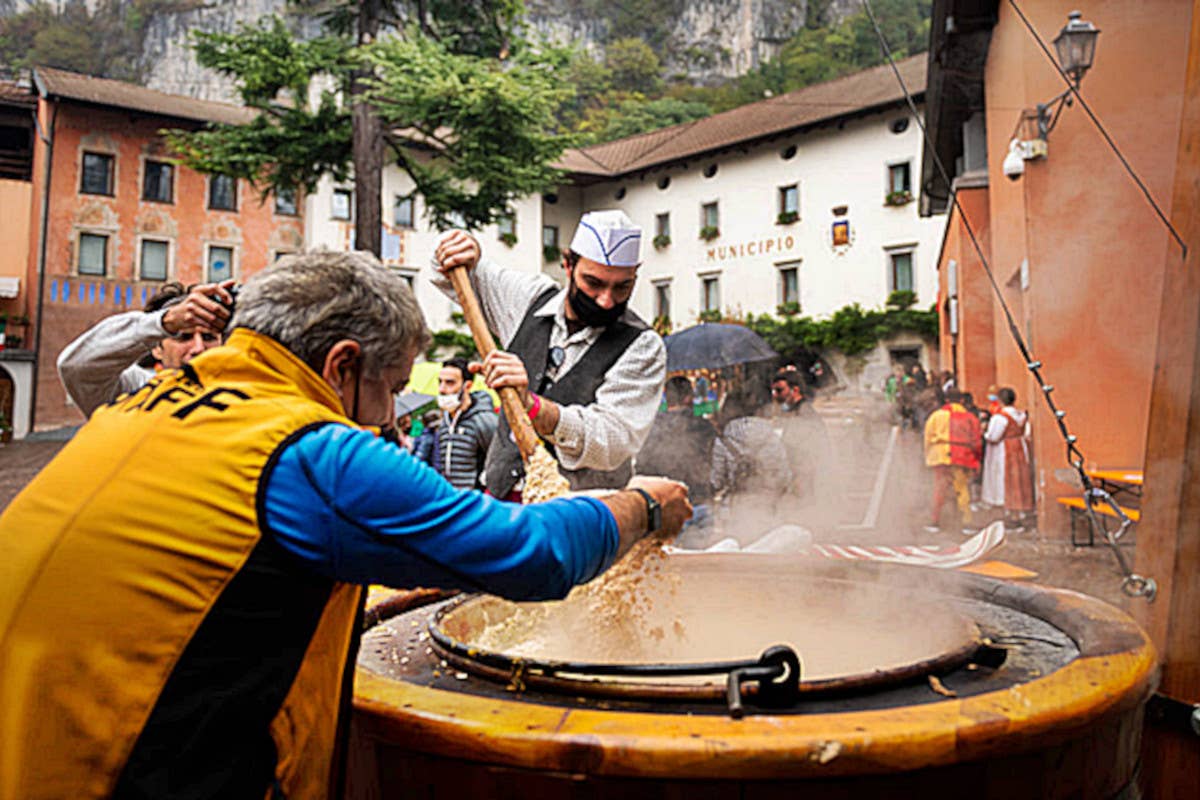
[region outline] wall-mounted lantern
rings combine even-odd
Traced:
[[[1082,20],[1080,11],[1071,11],[1068,16],[1068,21],[1053,42],[1055,47],[1060,65],[1065,73],[1069,75],[1077,88],[1083,76],[1092,65],[1099,31],[1092,23]]]
[[[1072,93],[1077,90],[1084,75],[1093,64],[1099,30],[1091,23],[1083,20],[1080,11],[1071,11],[1068,20],[1054,41],[1060,67],[1073,83],[1070,87],[1046,102],[1037,104],[1035,108],[1023,110],[1016,126],[1003,167],[1004,174],[1015,181],[1025,171],[1021,161],[1044,157],[1048,154],[1047,139],[1060,118],[1063,108],[1072,105]]]

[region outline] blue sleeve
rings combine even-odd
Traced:
[[[615,518],[604,504],[593,498],[565,498],[530,506],[502,502],[479,492],[458,490],[407,452],[365,431],[331,423],[308,432],[283,446],[261,487],[262,530],[320,574],[345,582],[382,584],[396,587],[433,586],[483,591],[516,600],[563,598],[574,585],[591,580],[613,563],[619,542]]]

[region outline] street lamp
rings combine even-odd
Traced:
[[[1070,76],[1077,88],[1084,74],[1092,66],[1097,38],[1100,31],[1092,23],[1082,20],[1080,11],[1071,11],[1068,20],[1053,42],[1057,53],[1058,60],[1064,72]]]
[[[1024,172],[1023,161],[1047,156],[1047,137],[1056,125],[1064,107],[1072,105],[1072,93],[1077,90],[1084,74],[1091,68],[1094,58],[1097,38],[1100,31],[1091,23],[1083,20],[1080,11],[1071,11],[1067,22],[1053,41],[1061,69],[1071,82],[1071,86],[1046,102],[1037,104],[1036,108],[1023,111],[1017,125],[1003,169],[1005,175],[1016,181]]]

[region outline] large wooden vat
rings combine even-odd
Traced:
[[[420,607],[430,596],[400,592],[374,604],[374,619],[413,636],[404,646],[386,646],[387,637],[367,633],[357,675],[349,774],[350,797],[693,798],[852,797],[1135,798],[1143,709],[1157,679],[1154,649],[1141,629],[1122,613],[1094,599],[1066,591],[932,572],[919,576],[929,592],[973,616],[986,637],[1009,651],[1008,661],[996,669],[961,664],[935,677],[910,678],[888,688],[803,698],[792,708],[753,712],[733,720],[722,705],[562,696],[539,690],[516,692],[448,665],[422,634],[437,606]],[[911,582],[912,570],[858,565],[838,568],[840,579]],[[751,569],[751,580],[803,581],[809,566],[778,561]],[[699,570],[728,567],[718,559]]]

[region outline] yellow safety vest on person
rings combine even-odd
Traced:
[[[239,790],[255,784],[273,796],[304,798],[330,795],[341,700],[348,705],[349,670],[362,589],[312,575],[293,563],[259,528],[259,482],[273,455],[291,437],[324,422],[350,425],[333,390],[289,351],[267,337],[238,329],[225,346],[204,353],[182,369],[162,373],[144,388],[98,411],[56,458],[13,502],[0,519],[0,800],[103,797],[132,787],[160,797],[223,777]],[[205,763],[214,755],[235,763]]]

